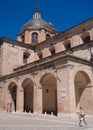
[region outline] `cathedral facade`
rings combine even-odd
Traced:
[[[17,36],[17,40],[13,40],[9,38],[4,37],[0,38],[0,111],[13,112],[29,112],[39,114],[53,114],[59,116],[65,114],[75,114],[78,110],[81,105],[85,110],[87,115],[93,115],[93,108],[92,110],[93,104],[93,17],[83,22],[60,33],[57,31],[52,23],[44,21],[41,17],[41,13],[37,7],[33,14],[33,18],[26,23],[21,29]]]

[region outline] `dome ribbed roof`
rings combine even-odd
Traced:
[[[36,9],[33,15],[33,19],[30,20],[25,24],[24,25],[21,29],[21,33],[22,32],[27,29],[37,29],[44,28],[54,32],[58,32],[57,31],[54,27],[52,23],[49,23],[45,21],[42,19],[41,20],[41,15],[40,11],[36,8]]]
[[[41,19],[33,19],[29,21],[22,27],[21,31],[24,31],[26,29],[31,29],[29,28],[34,29],[43,27],[52,31],[56,31],[56,30],[53,26],[52,24],[48,23],[45,21]]]

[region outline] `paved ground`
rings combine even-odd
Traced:
[[[67,117],[58,117],[47,115],[39,115],[39,116],[31,114],[31,113],[26,114],[20,113],[0,113],[0,130],[93,130],[93,117],[86,117],[86,120],[88,124],[87,128],[83,123],[81,128],[80,126],[79,128],[78,123],[78,118],[77,120],[74,116],[73,118]]]

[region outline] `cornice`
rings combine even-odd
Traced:
[[[31,73],[33,76],[33,74],[42,70],[49,69],[49,68],[56,69],[57,67],[58,66],[63,64],[64,66],[66,65],[67,67],[67,63],[69,66],[68,61],[71,61],[75,63],[80,63],[85,66],[86,65],[92,67],[93,67],[93,64],[89,61],[82,59],[78,57],[76,57],[72,55],[67,54],[65,55],[60,55],[59,57],[49,58],[49,57],[45,60],[41,62],[38,61],[34,63],[30,64],[26,66],[24,66],[26,67],[18,70],[17,70],[11,74],[10,74],[0,77],[0,82],[13,78],[17,78],[16,77]]]
[[[15,46],[19,46],[25,48],[34,50],[34,46],[29,44],[23,43],[16,40],[12,40],[12,39],[6,37],[2,37],[1,39],[0,37],[0,43],[3,44],[4,42],[10,44],[14,45]]]

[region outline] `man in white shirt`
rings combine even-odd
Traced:
[[[83,108],[81,106],[80,108],[80,112],[78,112],[79,118],[79,126],[81,126],[82,120],[87,127],[87,124],[85,118],[85,113]]]

